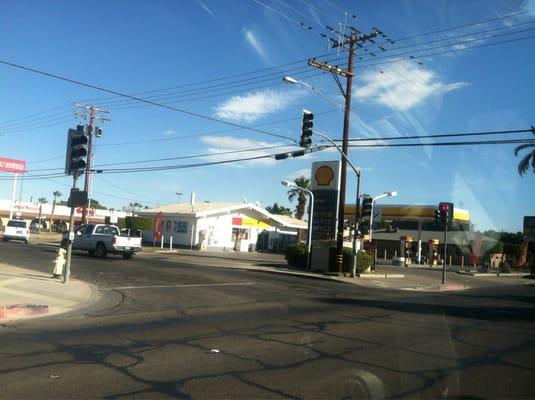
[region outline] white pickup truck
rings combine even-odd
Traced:
[[[120,254],[125,259],[130,259],[137,252],[142,251],[141,241],[141,237],[133,237],[121,235],[119,228],[113,225],[99,224],[88,224],[79,226],[75,231],[74,240],[72,246],[72,250],[83,250],[88,251],[89,255],[103,258],[110,254]],[[68,242],[68,232],[63,237],[61,245],[66,249]]]

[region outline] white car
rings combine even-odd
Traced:
[[[28,243],[30,239],[30,231],[28,222],[21,220],[10,219],[5,228],[4,234],[2,239],[4,242],[10,240],[19,240]]]

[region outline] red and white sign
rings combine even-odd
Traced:
[[[20,173],[24,173],[26,170],[26,166],[25,161],[5,158],[0,158],[0,171],[11,172]]]
[[[95,216],[95,209],[89,209],[91,208],[87,209],[87,214],[90,216]],[[75,210],[77,214],[82,214],[83,212],[83,208],[81,207],[79,207]]]

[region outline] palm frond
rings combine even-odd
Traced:
[[[529,164],[530,160],[531,159],[535,157],[535,152],[533,152],[528,154],[519,162],[518,167],[518,171],[521,176],[523,176],[525,172],[526,173],[529,168]],[[534,165],[534,169],[535,171],[535,167]]]
[[[518,153],[522,150],[526,148],[533,147],[535,147],[535,144],[531,143],[524,143],[526,144],[522,144],[516,147],[515,148],[514,152],[516,157],[517,155],[518,157]]]

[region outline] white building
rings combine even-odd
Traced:
[[[194,248],[244,251],[261,250],[280,251],[288,244],[293,243],[297,240],[298,230],[307,230],[307,223],[290,217],[272,214],[252,203],[179,203],[151,209],[137,211],[137,215],[151,217],[160,220],[161,233],[164,244],[169,244],[172,238],[173,246]],[[154,242],[154,230],[143,231],[143,241],[148,242]]]
[[[48,223],[51,217],[53,221],[62,221],[68,225],[70,215],[70,207],[62,205],[56,204],[53,216],[52,213],[53,203],[38,204],[40,203],[15,201],[12,207],[11,200],[4,199],[0,199],[0,225],[5,225],[8,221],[11,209],[13,207],[13,216],[24,220],[31,221],[40,217]],[[128,213],[121,211],[95,209],[90,207],[88,210],[88,222],[95,223],[104,223],[105,217],[118,218],[124,218]],[[75,222],[81,221],[82,211],[82,207],[77,207],[74,214]]]

